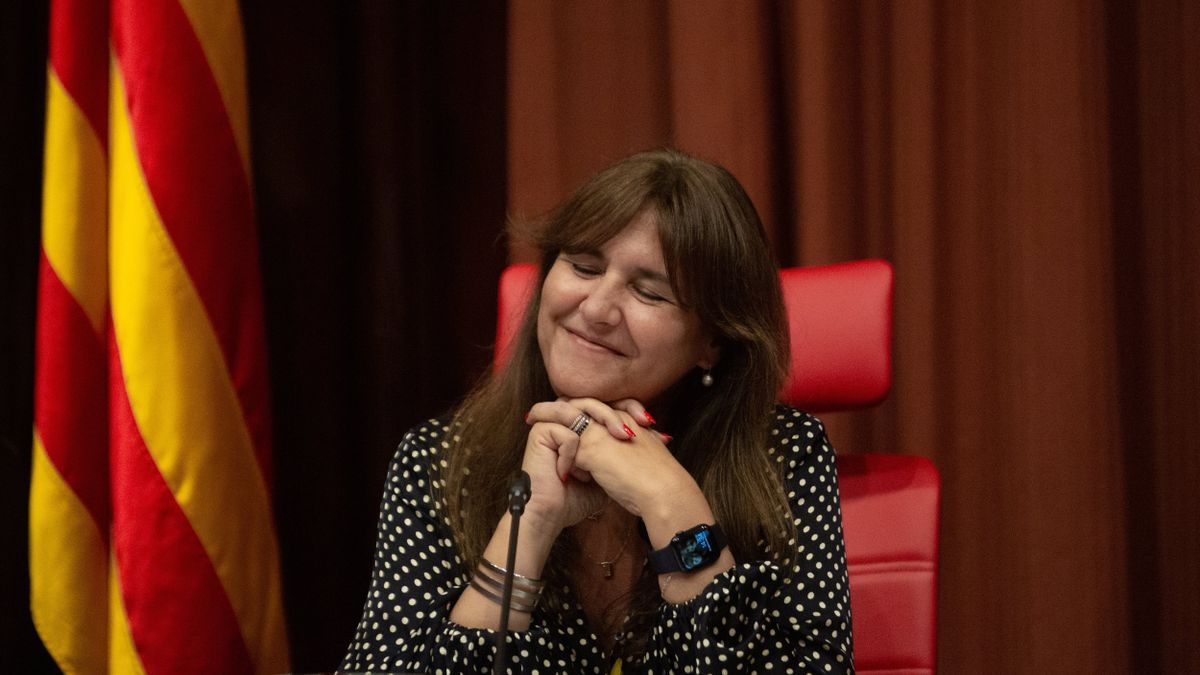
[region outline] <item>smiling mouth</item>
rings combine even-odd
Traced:
[[[581,334],[569,329],[565,329],[568,334],[578,343],[590,350],[620,356],[625,356],[622,352],[606,345],[592,340]]]

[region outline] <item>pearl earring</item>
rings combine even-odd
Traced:
[[[709,371],[705,371],[701,378],[701,382],[702,386],[706,387],[710,387],[714,384],[714,379]]]

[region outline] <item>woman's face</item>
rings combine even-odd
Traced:
[[[703,332],[697,315],[679,306],[668,280],[653,212],[648,210],[635,217],[626,228],[595,251],[579,253],[561,253],[545,278],[538,315],[538,341],[551,384],[558,396],[596,398],[607,402],[631,397],[649,404],[695,366],[711,368],[717,355],[712,339]]]

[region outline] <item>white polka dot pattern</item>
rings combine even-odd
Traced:
[[[786,489],[799,535],[792,563],[786,567],[771,561],[743,563],[717,577],[703,593],[685,604],[661,605],[644,662],[623,664],[623,673],[853,673],[849,593],[834,456],[821,423],[809,414],[779,405],[772,433],[772,454],[784,465]],[[447,421],[435,419],[407,433],[389,469],[381,511],[374,567],[364,611],[340,670],[458,673],[490,673],[494,648],[490,631],[461,627],[449,621],[449,612],[469,580],[440,507],[429,496],[430,468],[447,446]],[[508,633],[512,673],[608,673],[612,666],[567,588],[567,606],[560,613],[538,608],[528,631]]]

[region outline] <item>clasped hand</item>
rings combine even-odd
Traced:
[[[642,516],[682,488],[695,486],[695,481],[665,446],[670,437],[651,429],[652,419],[638,401],[627,399],[608,404],[595,399],[563,399],[535,404],[526,419],[530,427],[522,468],[531,476],[532,497],[525,511],[560,530],[575,524],[603,506],[606,496],[634,515]],[[593,419],[581,436],[568,428],[581,412]]]

